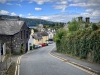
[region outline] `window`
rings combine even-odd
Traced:
[[[21,32],[21,40],[22,38],[22,30]]]
[[[24,40],[25,38],[25,29],[24,31]]]
[[[28,38],[28,31],[26,31],[26,38]]]

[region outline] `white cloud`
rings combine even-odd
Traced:
[[[0,3],[4,3],[8,0],[0,0]]]
[[[94,3],[75,3],[73,4],[68,5],[70,6],[74,6],[87,7],[92,7],[90,6],[94,7],[98,5]]]
[[[0,14],[3,15],[8,15],[10,13],[8,11],[4,10],[0,10]]]
[[[35,8],[36,11],[41,11],[43,9],[41,8]]]
[[[57,4],[64,4],[64,5],[69,3],[66,2],[68,1],[62,0],[64,1],[58,1]]]
[[[100,21],[96,18],[99,18],[100,19],[98,16],[92,16],[92,14],[87,13],[73,14],[68,14],[64,13],[66,14],[59,14],[51,15],[37,16],[28,16],[28,18],[31,18],[42,19],[50,21],[61,22],[67,22],[72,20],[72,18],[76,18],[80,16],[84,17],[82,18],[90,17],[90,22],[98,22]],[[96,12],[95,14],[97,14]],[[94,18],[95,18],[95,19],[94,20]]]
[[[95,10],[92,9],[86,9],[86,12],[91,13]]]
[[[63,11],[61,12],[65,12],[65,11],[67,7],[67,5],[56,5],[55,4],[54,9],[59,9]]]
[[[14,4],[8,3],[5,4],[9,5],[13,5]]]
[[[17,15],[13,12],[12,11],[11,16],[15,16]]]
[[[16,4],[16,5],[21,7],[21,4]]]
[[[100,17],[100,10],[96,10],[91,14],[95,17]]]
[[[30,12],[29,14],[28,12],[28,16],[31,16]]]
[[[20,14],[19,17],[23,17],[25,15]]]
[[[40,5],[44,4],[46,2],[53,2],[55,0],[30,0],[29,3],[31,3],[35,2]]]

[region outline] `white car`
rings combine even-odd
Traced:
[[[38,44],[39,49],[41,47],[43,46],[40,44]]]
[[[48,41],[49,44],[52,44],[54,42],[52,41]]]

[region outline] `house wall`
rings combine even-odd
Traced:
[[[39,40],[34,39],[34,43],[35,45],[43,43],[43,39],[39,39]]]
[[[28,42],[28,52],[30,50],[30,46],[33,46],[34,42],[33,37],[32,39],[32,35],[30,35],[30,38]]]
[[[4,47],[6,47],[6,51],[4,52],[9,53],[10,53],[11,49],[11,36],[4,35],[0,35],[1,44],[2,48],[5,42],[6,46]],[[3,48],[3,50],[4,50],[4,49]]]
[[[23,52],[27,52],[28,51],[28,47],[29,33],[29,29],[25,23],[24,24],[21,29],[20,32],[14,35],[13,42],[14,52],[15,54],[19,54],[21,51],[21,47],[23,44],[24,48]]]
[[[52,39],[53,37],[53,33],[51,31],[49,34],[49,39]]]
[[[25,49],[24,51],[25,53],[28,49],[28,44],[29,34],[29,30],[27,26],[25,25],[27,24],[24,24],[19,32],[13,35],[0,35],[0,38],[2,43],[1,43],[3,47],[4,42],[6,44],[5,47],[6,45],[5,50],[6,48],[6,53],[10,54],[9,53],[11,52],[13,54],[20,54],[21,50],[21,47],[22,43]],[[22,39],[21,36],[21,30],[22,32]]]
[[[42,36],[43,40],[43,43],[48,43],[48,42],[47,39],[48,41],[48,36]]]

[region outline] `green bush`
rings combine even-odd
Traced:
[[[89,28],[85,29],[84,29],[79,32],[79,31],[71,33],[69,32],[65,34],[68,34],[66,35],[65,36],[60,38],[59,41],[61,42],[57,42],[56,40],[57,52],[58,52],[66,54],[70,54],[71,56],[75,56],[81,59],[87,59],[88,58],[88,54],[91,53],[92,54],[91,58],[93,62],[95,62],[100,63],[100,31],[98,30],[92,31],[92,29],[87,29]],[[57,34],[58,36],[58,33]],[[70,33],[70,36],[69,34]]]
[[[92,30],[94,31],[98,29],[98,26],[95,24],[92,25]]]

